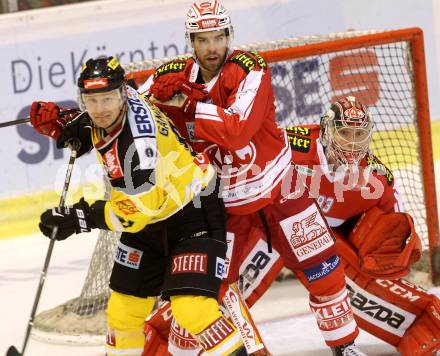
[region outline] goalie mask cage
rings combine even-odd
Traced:
[[[415,28],[391,31],[356,31],[319,36],[311,36],[238,47],[245,50],[259,51],[270,65],[272,72],[272,82],[275,90],[277,121],[280,126],[287,127],[309,123],[319,123],[320,117],[336,97],[354,95],[370,108],[375,123],[372,150],[393,173],[406,210],[413,216],[416,229],[422,239],[424,250],[429,252],[433,284],[440,284],[438,256],[439,236],[427,86],[422,30]],[[108,283],[111,270],[116,239],[113,233],[101,231],[91,262],[90,268],[80,297],[38,315],[35,319],[34,336],[50,341],[61,342],[95,343],[104,341],[105,325],[104,312],[109,294]],[[170,60],[170,58],[134,63],[125,66],[129,78],[140,84],[152,73],[152,69]]]

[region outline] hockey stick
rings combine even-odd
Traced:
[[[27,123],[30,121],[30,117],[28,115],[28,117],[10,121],[0,123],[0,128],[22,124]],[[60,115],[63,116],[70,113],[79,111],[76,109],[66,109],[60,111]]]
[[[5,356],[23,356],[27,345],[33,324],[34,319],[44,284],[56,238],[55,238],[58,230],[58,226],[55,226],[52,231],[49,246],[46,255],[43,269],[41,274],[37,291],[31,313],[27,327],[21,353],[17,349],[14,345],[10,346]],[[71,143],[71,151],[64,184],[59,203],[59,208],[62,208],[65,204],[66,197],[74,164],[80,144],[77,140]]]
[[[28,117],[20,119],[5,122],[1,123],[0,124],[0,128],[5,127],[12,126],[29,122],[30,120],[30,118]]]

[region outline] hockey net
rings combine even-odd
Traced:
[[[417,28],[392,31],[356,31],[319,36],[310,36],[279,41],[246,45],[238,48],[254,51],[259,51],[271,66],[273,87],[275,91],[277,120],[280,126],[287,127],[309,123],[319,123],[319,119],[334,98],[344,95],[354,95],[370,107],[377,128],[373,138],[373,151],[393,173],[406,209],[414,218],[416,229],[422,239],[425,253],[424,262],[418,266],[427,271],[436,285],[439,281],[439,266],[431,262],[436,260],[439,238],[429,113],[422,31]],[[80,297],[38,315],[35,320],[34,328],[40,337],[50,341],[89,343],[102,342],[105,331],[105,319],[104,312],[109,294],[108,283],[113,261],[113,254],[117,238],[112,233],[101,231],[91,262],[89,271]],[[153,68],[167,62],[170,58],[133,63],[125,66],[129,78],[140,84],[151,74]]]

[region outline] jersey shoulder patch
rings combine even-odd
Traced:
[[[162,75],[170,73],[176,73],[183,72],[188,64],[188,60],[184,59],[177,59],[179,60],[174,60],[170,62],[164,64],[158,67],[155,72],[154,77],[156,78]]]
[[[292,127],[286,128],[287,135],[291,150],[307,153],[310,151],[312,141],[311,134],[311,129],[307,127],[303,127],[297,126],[299,127]]]
[[[376,156],[370,153],[366,155],[366,161],[368,165],[369,166],[380,175],[383,175],[386,179],[388,185],[392,185],[394,181],[394,177],[390,169],[385,166]]]
[[[249,53],[253,54],[257,61],[260,68],[267,68],[267,62],[265,60],[258,52],[254,51],[250,51]]]
[[[256,66],[260,66],[257,59],[254,55],[249,52],[239,51],[235,51],[228,60],[228,62],[234,63],[236,64],[243,69],[246,74],[247,74],[253,70]]]

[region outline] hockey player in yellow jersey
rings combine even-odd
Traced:
[[[90,205],[83,198],[70,208],[50,209],[41,215],[40,230],[50,238],[53,227],[58,226],[57,240],[63,240],[75,233],[86,232],[96,228],[122,232],[115,256],[115,261],[110,280],[111,295],[108,305],[107,355],[141,355],[144,343],[143,326],[145,318],[153,309],[156,295],[170,301],[173,315],[180,325],[192,333],[205,352],[220,355],[241,355],[244,351],[237,330],[221,313],[217,301],[226,250],[225,214],[213,168],[203,154],[193,153],[166,116],[146,99],[126,84],[123,69],[114,57],[103,57],[87,61],[78,79],[80,110],[74,119],[68,122],[60,113],[60,109],[55,103],[33,102],[31,110],[31,123],[38,132],[56,138],[58,147],[65,147],[70,140],[77,139],[81,142],[79,157],[94,147],[111,183],[111,195],[109,201],[99,200]]]

